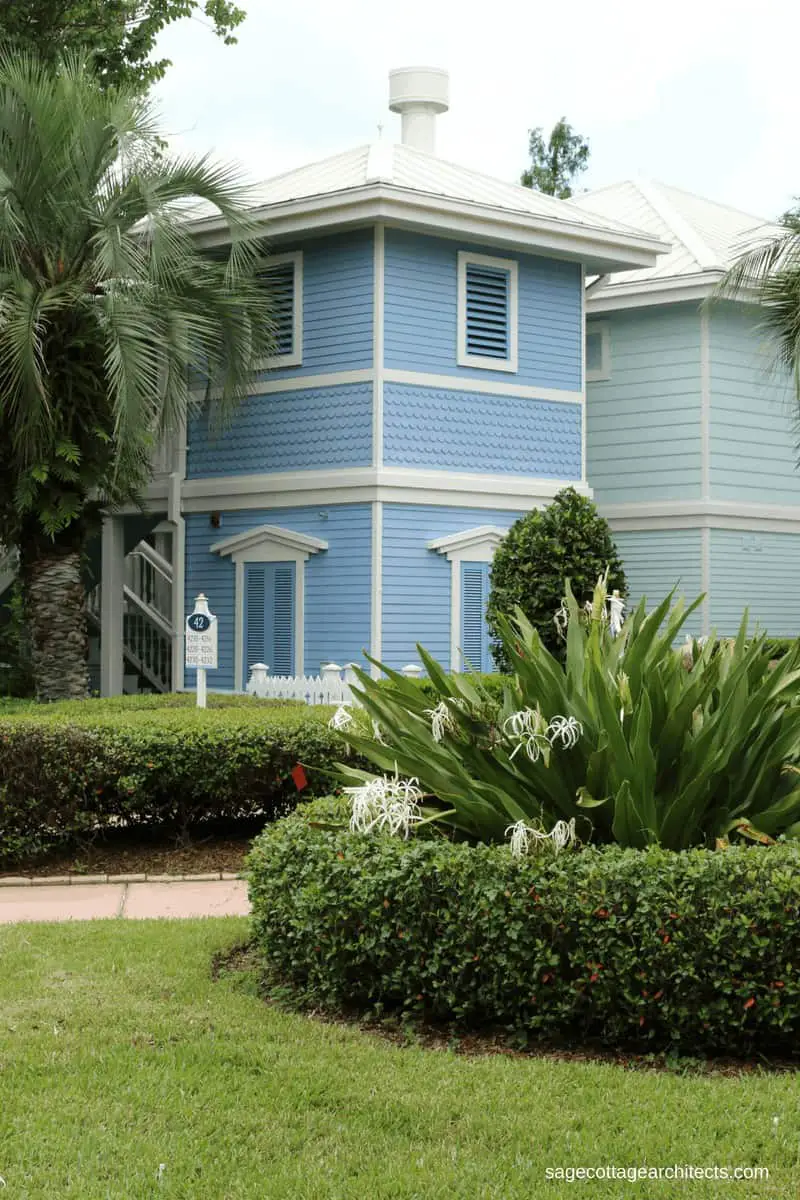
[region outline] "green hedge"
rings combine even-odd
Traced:
[[[325,828],[334,811],[328,801],[306,807],[267,830],[255,843],[248,866],[255,935],[270,977],[289,983],[313,1003],[373,1012],[389,1010],[469,1026],[499,1026],[549,1040],[591,1040],[648,1050],[794,1053],[800,1031],[800,848],[789,845],[675,852],[590,848],[553,857],[514,859],[504,847],[354,834]]]
[[[299,797],[290,772],[299,761],[308,766],[309,794],[329,790],[329,781],[314,768],[328,768],[343,755],[340,738],[326,726],[332,710],[290,702],[260,702],[244,697],[210,696],[208,710],[197,710],[192,696],[167,696],[37,705],[0,705],[0,864],[6,865],[115,826],[166,826],[185,831],[204,822],[280,816],[292,808]]]
[[[500,704],[503,699],[503,689],[509,685],[509,676],[499,673],[470,673],[465,676],[473,685],[483,689],[490,698]],[[438,690],[430,678],[424,676],[411,680],[419,687],[423,694],[431,698],[435,704],[440,698]],[[379,686],[391,688],[393,685],[391,679],[380,679]],[[462,678],[459,674],[455,678]]]

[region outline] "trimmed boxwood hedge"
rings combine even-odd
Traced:
[[[498,1026],[546,1039],[592,1040],[647,1050],[795,1053],[800,1026],[800,847],[793,844],[675,852],[592,848],[539,858],[514,859],[505,847],[452,843],[439,838],[402,840],[382,835],[357,835],[327,827],[338,809],[327,802],[305,806],[270,828],[255,842],[248,865],[255,937],[270,979],[280,979],[315,1004],[373,1012],[392,1011],[473,1027]]]
[[[267,820],[286,813],[297,803],[298,792],[290,771],[299,762],[307,765],[309,789],[304,796],[329,790],[329,780],[313,768],[328,768],[343,755],[341,740],[327,725],[332,710],[290,702],[261,702],[242,697],[211,696],[208,710],[197,710],[192,696],[153,696],[42,705],[27,704],[0,706],[0,867],[121,825],[163,827],[185,831],[209,821],[223,822],[263,816]]]

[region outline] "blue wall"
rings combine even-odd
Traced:
[[[329,549],[310,556],[305,569],[305,674],[316,674],[324,661],[361,661],[362,651],[369,648],[371,611],[371,507],[368,503],[333,506],[242,510],[224,513],[221,529],[211,529],[208,514],[189,514],[186,519],[186,611],[190,611],[196,594],[206,592],[211,610],[219,617],[219,670],[209,674],[209,687],[229,689],[234,687],[235,566],[230,559],[209,552],[210,544],[263,524],[272,524],[327,540]],[[195,673],[187,671],[187,686],[192,686]]]
[[[491,247],[477,246],[387,228],[385,240],[385,363],[386,367],[484,379],[490,378],[527,385],[580,391],[581,385],[581,271],[577,264],[497,250],[497,256],[515,258],[519,263],[519,368],[517,374],[457,366],[457,254],[462,249],[492,255]]]
[[[205,416],[189,423],[187,476],[193,478],[232,474],[369,465],[372,457],[372,384],[338,386],[334,392],[314,388],[248,397],[225,432],[210,432]],[[299,366],[269,370],[260,377],[271,381],[339,371],[370,369],[373,353],[374,231],[370,229],[275,248],[275,253],[303,249],[303,362]]]
[[[788,375],[775,369],[775,348],[759,328],[759,313],[742,305],[726,304],[712,310],[710,327],[711,389],[710,443],[711,451],[711,489],[713,499],[739,500],[751,503],[800,504],[800,472],[798,468],[798,435],[792,386]]]
[[[629,591],[629,612],[644,595],[648,603],[648,610],[656,606],[676,585],[678,595],[683,595],[688,603],[693,602],[702,592],[701,534],[699,529],[613,532],[614,540],[623,560]],[[702,610],[698,609],[690,618],[685,627],[685,632],[698,636],[702,633]]]
[[[722,635],[736,634],[746,607],[749,611],[751,631],[758,625],[773,637],[795,637],[800,635],[800,534],[712,529],[710,545],[711,601],[710,609],[711,625]]]
[[[372,365],[373,344],[374,232],[371,228],[334,236],[274,247],[274,253],[279,254],[299,249],[303,251],[304,318],[303,323],[303,361],[301,366],[270,370],[269,378],[367,368]]]
[[[610,329],[611,379],[587,384],[587,475],[599,503],[628,503],[700,497],[701,485],[701,411],[700,316],[696,305],[670,305],[601,315]]]
[[[384,461],[387,465],[531,475],[547,478],[579,480],[581,476],[581,407],[578,403],[550,402],[497,395],[387,383],[384,388]]]
[[[387,665],[398,668],[417,660],[416,643],[420,643],[449,669],[450,645],[451,564],[445,556],[427,548],[427,543],[433,539],[483,525],[494,525],[508,529],[522,512],[484,509],[384,503],[383,510],[383,635],[382,659]]]
[[[364,383],[322,388],[313,388],[248,397],[238,410],[232,424],[223,432],[210,430],[206,415],[191,424],[188,438],[187,477],[192,478],[281,471],[370,465],[372,458],[372,383]]]

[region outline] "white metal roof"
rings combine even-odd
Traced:
[[[417,218],[425,211],[424,221],[461,234],[470,231],[469,216],[486,223],[485,238],[494,224],[498,242],[542,249],[595,264],[595,269],[617,270],[636,265],[652,265],[667,248],[652,232],[570,201],[563,201],[522,186],[501,181],[407,146],[382,141],[353,149],[270,178],[251,189],[251,203],[274,236],[293,235],[305,229],[377,219],[401,219],[411,224],[411,205],[417,205]],[[213,227],[219,223],[201,208],[191,214],[198,227]],[[367,199],[391,201],[394,207],[366,207]]]
[[[608,280],[602,278],[589,286],[593,301],[604,298],[604,307],[611,307],[610,299],[650,293],[665,297],[671,285],[678,289],[703,282],[710,287],[741,254],[759,242],[780,232],[779,227],[759,217],[665,184],[647,180],[628,180],[586,193],[573,199],[574,205],[645,230],[671,244],[673,248],[652,266],[618,273]]]

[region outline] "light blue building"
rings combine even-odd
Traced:
[[[590,279],[587,289],[587,477],[598,505],[612,523],[634,597],[644,594],[655,600],[677,583],[689,599],[705,592],[706,599],[694,622],[693,632],[734,633],[745,609],[774,637],[800,634],[800,474],[797,469],[797,441],[791,381],[773,368],[774,351],[758,328],[758,311],[748,303],[705,304],[725,271],[744,250],[773,231],[758,218],[661,184],[626,182],[580,196],[578,207],[647,231],[673,245],[652,267]]]
[[[219,620],[221,665],[208,682],[215,688],[242,689],[252,663],[264,661],[275,675],[316,674],[324,662],[361,662],[364,651],[397,668],[413,660],[420,641],[447,666],[491,665],[484,613],[492,554],[512,521],[568,484],[588,493],[584,339],[586,278],[653,268],[668,246],[659,233],[446,163],[434,155],[435,115],[447,109],[447,76],[442,72],[415,69],[391,74],[391,108],[402,115],[402,145],[380,140],[265,182],[256,208],[272,250],[264,271],[279,300],[279,352],[258,374],[231,428],[217,436],[199,419],[166,446],[147,499],[158,523],[148,542],[135,545],[124,517],[107,517],[104,533],[101,659],[103,691],[111,693],[140,682],[159,687],[192,685],[183,669],[182,626],[195,594],[204,592]],[[225,238],[221,226],[209,219],[195,221],[196,236],[210,247]]]

